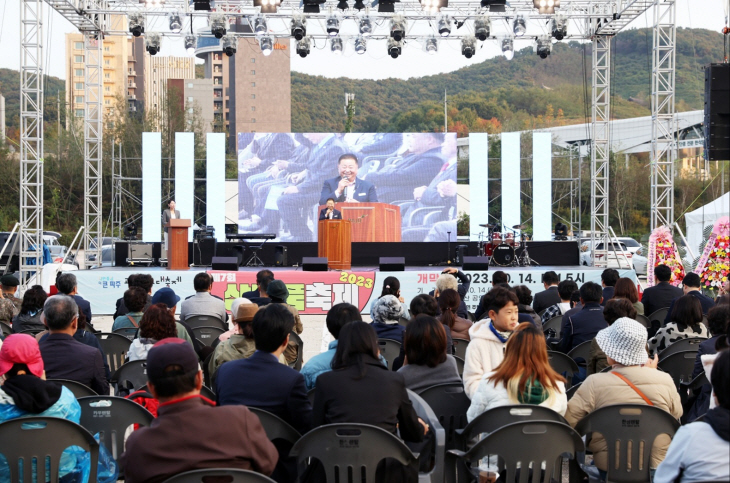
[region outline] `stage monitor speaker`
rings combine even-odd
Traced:
[[[405,271],[405,257],[379,257],[379,270],[392,272],[397,271]]]
[[[704,146],[706,159],[713,161],[719,161],[730,160],[730,64],[709,64],[705,70],[705,94],[704,117]]]
[[[455,254],[455,265],[459,266],[463,265],[463,261],[465,256],[468,256],[468,246],[466,245],[459,245],[456,247]]]
[[[302,257],[302,267],[303,271],[328,271],[328,261],[327,257]]]
[[[135,242],[137,243],[129,243],[129,252],[128,263],[137,262],[144,262],[153,260],[153,243]]]
[[[211,265],[212,270],[237,271],[238,269],[238,261],[237,257],[213,257]]]
[[[489,267],[489,257],[471,256],[465,256],[463,260],[463,270],[481,270],[486,271]]]
[[[199,240],[193,247],[193,263],[197,266],[212,266],[212,261],[216,254],[216,248],[217,242],[215,238],[207,237]]]
[[[277,267],[283,267],[288,266],[288,250],[287,246],[283,245],[275,245],[275,254],[274,265]]]

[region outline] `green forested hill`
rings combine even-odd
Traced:
[[[0,68],[0,93],[5,97],[6,109],[6,125],[8,136],[13,139],[17,138],[15,132],[19,126],[20,84],[19,72],[15,70]],[[62,79],[50,76],[45,76],[44,109],[44,118],[46,123],[55,122],[57,118],[57,101],[56,99],[60,92],[62,98],[64,97],[65,83]]]
[[[585,119],[584,75],[590,87],[590,65],[591,45],[575,42],[554,44],[552,55],[544,60],[538,58],[530,47],[517,52],[511,61],[498,57],[450,73],[406,80],[392,79],[377,81],[342,78],[332,79],[292,72],[292,130],[296,132],[317,131],[343,131],[345,120],[341,103],[344,92],[356,93],[357,110],[354,121],[354,131],[420,131],[436,129],[443,125],[443,93],[446,88],[449,96],[449,130],[466,131],[495,131],[502,128],[519,129]],[[613,48],[613,117],[624,118],[649,114],[650,77],[652,38],[651,28],[625,31],[617,36]],[[677,31],[677,67],[676,82],[678,111],[701,109],[703,105],[704,79],[703,66],[722,59],[722,36],[718,33],[701,29],[681,29]]]

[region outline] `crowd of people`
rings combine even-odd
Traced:
[[[291,366],[302,357],[291,336],[304,330],[297,310],[287,302],[287,286],[268,270],[258,272],[256,289],[233,301],[231,308],[232,325],[212,348],[196,342],[186,321],[198,315],[213,317],[229,328],[225,302],[211,294],[213,278],[205,272],[194,276],[195,294],[182,302],[170,287],[153,292],[150,275],[131,275],[125,295],[117,301],[113,330],[134,331],[127,360],[146,360],[148,396],[155,401],[153,423],[132,432],[118,461],[128,482],[158,482],[187,470],[226,467],[252,470],[286,483],[304,475],[311,481],[324,481],[315,464],[303,475],[289,454],[290,446],[270,442],[258,418],[248,407],[273,413],[302,434],[324,424],[359,423],[377,426],[408,442],[425,444],[434,437],[432,428],[418,416],[407,390],[418,392],[442,383],[462,384],[471,403],[465,416],[470,422],[492,408],[508,405],[541,405],[561,415],[572,426],[597,409],[614,404],[646,404],[660,408],[685,423],[673,438],[661,436],[652,443],[650,464],[654,482],[730,480],[730,350],[730,295],[713,300],[700,292],[698,277],[687,273],[681,289],[670,285],[670,270],[661,264],[654,269],[658,284],[644,291],[641,302],[635,282],[608,268],[601,276],[602,283],[563,281],[553,272],[543,274],[544,290],[533,295],[527,286],[510,286],[505,272],[492,272],[492,288],[480,299],[476,314],[460,314],[469,285],[468,277],[455,268],[444,269],[431,294],[414,295],[407,307],[397,277],[386,277],[381,294],[370,306],[371,322],[365,322],[358,308],[345,302],[334,305],[327,313],[326,326],[333,339],[326,350],[309,359],[299,371]],[[9,275],[1,278],[0,317],[17,332],[5,338],[0,349],[0,422],[25,416],[50,415],[79,422],[80,406],[68,389],[49,380],[64,379],[80,382],[99,394],[110,395],[110,376],[103,350],[94,334],[90,304],[77,293],[74,275],[61,274],[56,283],[59,294],[49,296],[39,287],[31,287],[20,300],[14,296],[17,279]],[[678,341],[690,337],[702,338],[693,377],[704,373],[709,382],[684,406],[672,376],[658,369],[659,353]],[[590,353],[578,377],[557,372],[550,363],[550,351],[568,352],[582,343],[590,343]],[[418,468],[386,460],[378,470],[377,481],[416,482]],[[609,448],[603,436],[595,435],[587,442],[598,476],[607,477]],[[666,322],[650,328],[636,320],[641,314],[668,307]],[[380,350],[379,339],[392,339],[401,345],[400,355],[386,362]],[[201,395],[205,372],[211,382],[215,402]],[[561,318],[561,333],[542,328],[555,318]],[[457,360],[456,343],[467,343],[464,361]],[[71,475],[76,463],[67,461],[60,471]],[[568,390],[576,381],[580,384],[569,399]]]

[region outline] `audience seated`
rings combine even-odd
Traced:
[[[607,301],[614,297],[615,286],[619,279],[620,275],[618,271],[614,269],[609,269],[604,270],[601,275],[602,284],[603,290],[602,292],[603,300],[600,305],[604,305]]]
[[[240,296],[252,300],[259,298],[268,298],[266,290],[270,281],[274,280],[275,277],[273,271],[266,269],[258,271],[256,275],[256,279],[257,289],[251,291],[245,292]]]
[[[78,294],[77,289],[77,280],[75,275],[71,273],[59,273],[56,280],[56,286],[60,294],[71,296],[74,300],[77,306],[79,311],[84,312],[86,319],[87,325],[93,332],[92,317],[90,303]]]
[[[558,291],[558,286],[560,279],[556,272],[552,271],[547,271],[542,276],[542,280],[545,290],[541,292],[536,293],[534,297],[534,301],[532,306],[535,312],[539,314],[542,311],[553,305],[561,303],[561,298]]]
[[[566,314],[563,318],[561,330],[561,339],[558,345],[558,350],[567,353],[575,347],[582,343],[593,339],[599,331],[607,326],[606,322],[603,316],[603,307],[601,306],[602,296],[602,289],[598,284],[591,282],[587,282],[580,287],[580,297],[582,308],[579,312],[571,315]]]
[[[112,328],[112,332],[122,328],[139,328],[139,324],[148,300],[148,294],[140,287],[134,286],[125,291],[123,299],[124,306],[126,313],[117,317],[114,321]]]
[[[451,338],[456,338],[469,340],[469,331],[472,325],[471,321],[457,315],[457,311],[460,304],[463,303],[458,293],[452,289],[447,289],[442,292],[437,300],[441,315],[438,317],[442,324],[449,328]]]
[[[275,302],[256,312],[252,325],[256,351],[251,357],[228,362],[219,368],[215,386],[218,404],[223,405],[245,405],[260,408],[275,414],[290,424],[302,434],[311,429],[311,405],[307,397],[303,375],[291,368],[278,362],[278,358],[287,348],[290,334],[295,326],[293,316],[287,308]]]
[[[110,393],[101,351],[84,344],[73,338],[78,326],[78,309],[73,298],[65,295],[57,295],[47,298],[44,307],[44,320],[50,332],[39,344],[47,377],[53,379],[67,379],[76,381],[86,385],[101,395]]]
[[[47,298],[47,294],[40,285],[34,285],[27,290],[23,296],[20,311],[12,320],[12,326],[13,332],[18,333],[28,330],[45,330],[45,326],[41,320],[41,316],[44,304]]]
[[[0,292],[0,323],[3,323],[9,326],[12,326],[12,322],[14,315],[15,307],[11,301],[2,297],[2,294]],[[0,334],[0,338],[3,336]]]
[[[644,306],[645,314],[648,316],[661,309],[670,307],[673,300],[683,295],[682,289],[674,286],[670,283],[672,272],[668,266],[661,264],[654,267],[654,274],[656,281],[656,285],[647,288],[643,291],[641,301]]]
[[[564,378],[551,368],[543,333],[531,323],[522,323],[515,330],[506,343],[503,361],[491,371],[485,374],[472,397],[472,401],[466,416],[470,422],[484,412],[496,407],[517,404],[529,404],[547,407],[563,415],[567,408],[567,398]]]
[[[637,314],[635,308],[628,299],[614,298],[607,302],[604,308],[603,313],[604,318],[609,327],[611,325],[620,318],[628,318],[634,320]],[[606,354],[602,351],[594,337],[591,342],[589,358],[587,362],[587,373],[588,375],[600,372],[610,365],[607,362]]]
[[[399,325],[400,318],[406,316],[403,307],[397,298],[392,295],[386,295],[377,299],[373,304],[371,308],[372,326],[377,334],[377,338],[395,340],[402,344],[405,327]]]
[[[143,274],[130,274],[127,280],[128,289],[135,287],[141,288],[146,293],[146,302],[143,308],[140,312],[142,312],[148,308],[152,303],[151,298],[152,287],[154,286],[154,280],[150,274]],[[115,320],[121,316],[125,315],[130,312],[129,308],[125,305],[124,296],[116,300],[116,308],[112,318]]]
[[[152,297],[152,304],[164,304],[172,316],[174,317],[176,312],[177,304],[180,300],[180,297],[176,295],[173,289],[167,287],[163,287],[156,292]],[[189,327],[183,322],[175,322],[178,338],[185,340],[195,347],[195,344],[193,343],[194,337]]]
[[[514,292],[517,296],[519,301],[518,308],[518,315],[527,315],[531,320],[520,320],[520,322],[532,322],[538,329],[542,330],[542,322],[540,317],[531,306],[533,299],[530,289],[524,285],[519,285],[512,288]]]
[[[644,306],[639,300],[639,296],[637,288],[635,284],[631,279],[622,276],[617,282],[614,288],[614,298],[621,298],[629,300],[633,305],[636,310],[638,315],[644,315]]]
[[[467,348],[463,376],[465,392],[468,397],[472,397],[484,375],[495,369],[502,361],[504,357],[504,347],[512,332],[518,325],[518,305],[519,301],[516,295],[508,289],[501,287],[496,287],[485,295],[484,302],[488,317],[475,323],[469,331],[471,341]]]
[[[158,342],[149,352],[147,362],[148,390],[159,402],[158,415],[149,427],[142,427],[133,432],[127,439],[125,452],[121,456],[119,462],[125,473],[125,481],[129,483],[146,482],[161,482],[174,475],[195,469],[214,468],[233,468],[251,470],[267,475],[272,473],[278,458],[276,449],[269,440],[258,418],[243,406],[214,407],[216,404],[200,395],[203,379],[196,355],[191,346],[180,339],[173,338]]]
[[[460,304],[456,313],[460,318],[468,319],[468,311],[464,299],[470,288],[470,279],[462,272],[454,267],[450,267],[443,270],[436,282],[435,290],[428,294],[438,299],[443,290],[452,289],[458,292],[460,299]]]
[[[306,389],[309,391],[315,387],[318,376],[331,370],[331,363],[337,348],[340,331],[344,325],[354,321],[362,321],[362,317],[358,308],[348,303],[340,303],[333,306],[328,312],[326,318],[326,325],[328,330],[334,339],[328,344],[328,350],[312,357],[306,363],[300,371],[304,378]]]
[[[15,294],[20,283],[18,279],[13,274],[8,273],[0,277],[0,297],[10,301],[14,307],[14,311],[13,316],[17,315],[21,309],[22,301],[21,299],[15,296]]]
[[[191,317],[198,315],[204,315],[218,318],[222,323],[224,328],[228,328],[228,316],[226,310],[224,301],[219,298],[212,295],[211,292],[213,284],[213,277],[204,271],[195,275],[193,282],[196,293],[182,302],[181,307],[180,319],[182,322]]]
[[[504,272],[499,270],[492,273],[492,288],[499,286],[506,283],[508,289],[509,276]],[[484,305],[484,301],[487,294],[481,297],[478,305],[476,310],[474,314],[475,320],[480,320],[487,316],[487,310]]]
[[[680,427],[673,439],[663,461],[659,464],[653,482],[660,483],[714,481],[730,481],[730,352],[724,351],[715,360],[710,377],[716,403],[716,407],[708,412],[702,422],[694,422]]]
[[[303,326],[297,308],[287,303],[289,292],[284,282],[279,280],[272,280],[267,287],[267,293],[272,304],[278,304],[284,306],[292,314],[294,321],[294,327],[292,330],[297,334],[303,333]],[[294,340],[290,340],[287,348],[284,353],[287,364],[291,364],[295,362],[298,356],[298,346]]]
[[[657,359],[648,361],[646,351],[647,330],[643,325],[629,318],[620,318],[610,326],[600,331],[596,337],[596,341],[607,357],[607,361],[613,368],[611,372],[594,374],[586,378],[569,401],[565,418],[574,427],[584,416],[604,406],[619,404],[647,404],[650,400],[652,405],[666,411],[678,420],[682,414],[682,408],[678,392],[670,375],[656,369]],[[604,480],[608,462],[606,441],[601,435],[594,433],[586,448],[593,452],[595,466],[601,471]],[[656,438],[652,450],[650,466],[654,470],[664,458],[671,439],[664,434]]]
[[[383,283],[383,287],[380,295],[378,298],[382,297],[386,295],[394,295],[403,306],[404,300],[400,293],[400,282],[397,278],[392,276],[389,276],[384,279]],[[372,307],[377,299],[374,299],[371,303],[371,313],[372,311]]]
[[[653,352],[660,352],[676,341],[692,337],[708,338],[709,334],[707,329],[703,322],[703,316],[701,302],[695,297],[689,294],[681,297],[672,303],[672,310],[669,315],[672,322],[667,323],[664,327],[660,328],[655,335],[648,342],[649,350]]]
[[[176,338],[178,333],[174,317],[170,312],[165,304],[160,303],[156,303],[146,310],[140,321],[138,338],[134,339],[131,344],[128,351],[127,356],[128,361],[143,360],[147,358],[149,351],[155,343],[166,338]]]
[[[701,284],[699,275],[693,272],[691,272],[686,274],[682,282],[682,288],[684,295],[690,295],[696,298],[701,303],[701,310],[703,314],[707,314],[711,308],[715,306],[715,303],[713,299],[702,294],[700,290]],[[673,321],[672,316],[674,305],[680,297],[673,299],[669,307],[670,307],[664,322],[665,325]]]
[[[560,298],[560,302],[547,307],[540,318],[543,325],[553,318],[564,314],[572,308],[570,300],[572,293],[578,291],[578,285],[572,280],[563,280],[558,285],[558,294]],[[533,303],[533,309],[534,307],[534,301]]]
[[[414,391],[419,392],[436,384],[451,383],[461,383],[456,361],[451,355],[447,355],[447,342],[444,324],[429,315],[419,315],[407,324],[404,336],[405,364],[397,372],[403,375],[406,387]],[[454,296],[458,298],[458,294],[454,291],[448,290],[454,293]]]

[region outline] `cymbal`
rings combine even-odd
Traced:
[[[479,224],[480,227],[489,228],[494,228],[498,226],[497,224]]]
[[[512,229],[517,230],[522,230],[526,228],[526,226],[524,225],[514,225],[513,224]]]

